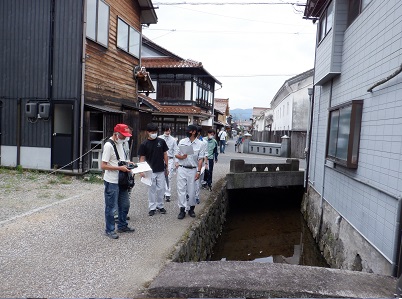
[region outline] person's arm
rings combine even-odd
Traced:
[[[139,161],[140,162],[145,162],[146,161],[146,157],[144,156],[140,156]],[[141,173],[139,173],[141,177],[145,177],[145,175],[142,171]]]
[[[169,173],[168,164],[168,155],[166,150],[164,153],[165,172],[167,174]]]
[[[107,163],[109,162],[102,161],[101,165],[101,169],[104,170],[115,170],[125,172],[130,171],[125,165],[119,166],[113,166],[109,164]]]

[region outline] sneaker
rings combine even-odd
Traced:
[[[136,230],[132,228],[131,228],[127,226],[122,228],[121,228],[116,231],[119,233],[129,232],[133,232]]]
[[[195,200],[197,204],[200,204],[200,200],[201,199],[197,198]]]
[[[166,214],[167,210],[166,212],[166,209],[162,208],[157,208],[160,213],[162,214]]]
[[[170,202],[170,196],[165,196],[165,198],[166,202]]]
[[[154,210],[150,210],[148,214],[149,216],[153,216],[154,215],[156,211]]]
[[[119,237],[116,233],[115,231],[110,231],[112,232],[108,232],[104,233],[107,234],[105,235],[112,239],[118,239]]]
[[[185,208],[180,208],[180,212],[178,216],[178,219],[183,219],[185,216]]]
[[[115,219],[115,223],[118,223],[119,222],[118,217],[119,216],[115,216],[114,219]],[[128,216],[127,215],[126,220],[130,220],[130,217]]]
[[[194,218],[195,217],[196,217],[194,210],[190,209],[188,212],[188,214],[189,216]]]
[[[212,191],[212,186],[208,186],[209,191]]]

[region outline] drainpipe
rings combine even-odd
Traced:
[[[55,0],[53,0],[52,2],[51,0],[51,5],[50,18],[51,18],[50,22],[49,43],[49,54],[48,69],[49,81],[48,90],[48,94],[50,101],[52,101],[53,93],[53,71],[54,51],[54,32],[55,12]]]
[[[326,174],[325,167],[325,154],[324,156],[323,170],[322,181],[321,199],[320,204],[321,213],[320,220],[318,234],[319,237],[321,237],[321,232],[323,221],[323,215],[324,209],[323,205],[324,201],[324,197],[325,187],[324,189],[325,181],[325,172]],[[333,79],[331,79],[330,91],[329,95],[328,106],[327,112],[331,106],[332,95],[333,85]],[[327,140],[328,136],[328,130],[326,130],[325,137],[325,143]]]
[[[17,124],[16,141],[17,149],[16,166],[20,165],[21,147],[21,98],[18,98],[17,103]]]
[[[83,0],[83,17],[82,15],[83,22],[82,39],[82,43],[81,74],[81,85],[80,108],[80,126],[79,157],[80,155],[79,161],[78,172],[83,172],[83,149],[84,141],[83,143],[84,138],[83,134],[84,134],[84,114],[85,92],[85,78],[86,56],[86,27],[87,21],[86,19],[87,1]]]
[[[396,229],[395,236],[394,257],[393,259],[395,262],[393,266],[393,276],[398,277],[402,274],[402,251],[401,247],[402,231],[401,214],[402,210],[402,196],[399,196],[398,200],[397,215]]]
[[[311,132],[312,132],[313,119],[314,103],[314,92],[315,88],[314,87],[314,82],[312,88],[308,88],[309,102],[309,116],[308,114],[309,126],[307,132],[307,139],[306,137],[307,142],[306,147],[306,163],[305,176],[305,180],[304,184],[305,192],[307,192],[309,174],[310,154],[310,152],[312,136]]]

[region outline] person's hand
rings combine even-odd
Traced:
[[[195,181],[199,179],[200,178],[200,174],[198,171],[195,176]]]
[[[169,170],[167,169],[165,169],[165,174],[168,175],[169,175]]]
[[[141,173],[139,173],[141,177],[145,177],[145,175],[142,171]]]
[[[209,167],[208,163],[205,163],[205,169],[208,170],[209,168]]]
[[[182,157],[182,159],[186,159],[187,158],[187,154],[183,154]]]
[[[120,166],[118,166],[118,170],[124,172],[126,172],[131,171],[124,165]]]
[[[179,167],[179,163],[175,162],[175,168],[177,169]]]

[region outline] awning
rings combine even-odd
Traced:
[[[125,114],[125,112],[106,106],[97,105],[93,104],[84,104],[85,106],[93,109],[99,111],[107,113]]]

